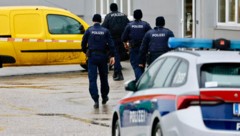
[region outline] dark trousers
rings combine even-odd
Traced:
[[[144,71],[144,68],[139,67],[139,47],[134,47],[136,48],[130,48],[130,62],[134,72],[136,80],[135,78],[136,82],[141,76]]]
[[[123,42],[119,39],[113,39],[114,41],[115,46],[116,50],[116,53],[114,57],[115,57],[114,72],[121,72],[122,67],[120,62],[121,60],[120,55],[122,47],[124,47]]]
[[[108,64],[107,66],[108,59],[107,55],[101,55],[92,53],[90,57],[88,59],[88,69],[89,85],[89,89],[92,99],[96,102],[98,102],[99,98],[97,82],[98,71],[99,72],[101,87],[101,93],[102,99],[103,99],[107,98],[109,92],[108,75]]]

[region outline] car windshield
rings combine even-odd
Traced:
[[[240,87],[240,63],[217,63],[213,64],[204,64],[201,68],[201,87],[206,88],[225,88]]]

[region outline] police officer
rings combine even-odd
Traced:
[[[146,32],[151,29],[151,26],[146,22],[141,20],[143,15],[142,16],[142,11],[139,9],[138,9],[134,11],[133,15],[135,19],[135,20],[129,23],[126,27],[122,36],[122,40],[125,44],[125,46],[127,49],[129,44],[130,47],[130,62],[134,71],[136,81],[139,79],[142,74],[144,70],[144,68],[140,68],[139,65],[139,49],[141,45],[142,41],[143,38]],[[128,45],[127,42],[129,43]]]
[[[174,35],[172,31],[166,28],[164,28],[165,24],[165,20],[164,17],[160,16],[156,18],[156,26],[154,29],[150,30],[146,33],[144,37],[143,42],[140,48],[140,62],[139,66],[144,68],[144,64],[143,59],[146,58],[146,54],[148,53],[148,55],[147,62],[149,66],[156,58],[165,53],[169,51],[170,49],[168,46],[168,40],[170,37],[174,37]]]
[[[122,74],[122,67],[120,62],[121,60],[120,55],[125,52],[126,52],[123,44],[121,40],[121,36],[124,30],[124,29],[129,22],[129,21],[126,15],[125,14],[118,11],[118,7],[116,3],[112,3],[110,6],[111,13],[107,14],[102,25],[104,27],[108,29],[109,29],[110,32],[114,41],[115,46],[117,51],[116,50],[115,58],[114,71],[113,78],[115,81],[124,80],[124,78]]]
[[[102,104],[107,104],[105,103],[109,100],[108,95],[109,91],[108,76],[108,67],[107,62],[108,64],[108,59],[107,48],[110,49],[111,53],[110,64],[114,64],[115,60],[114,61],[115,48],[109,31],[105,28],[100,25],[101,21],[101,15],[97,14],[96,13],[93,17],[92,21],[94,22],[94,25],[90,27],[89,28],[85,33],[83,37],[82,44],[82,48],[83,52],[87,54],[88,58],[88,69],[89,85],[89,89],[91,96],[95,103],[93,108],[99,108],[99,99],[97,83],[97,72],[99,71],[101,86],[101,90]]]

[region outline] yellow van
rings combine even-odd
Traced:
[[[79,64],[86,69],[87,67],[86,63],[87,59],[85,55],[81,49],[81,41],[85,30],[89,27],[88,24],[79,17],[68,11],[63,9],[41,6],[12,6],[8,7],[0,7],[0,66],[17,66],[40,65],[47,65],[70,64]]]

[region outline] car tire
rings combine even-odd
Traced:
[[[0,68],[4,67],[3,66],[2,59],[0,55]]]
[[[115,122],[115,124],[113,126],[112,132],[112,136],[121,136],[120,131],[120,126],[118,118]]]
[[[158,123],[155,123],[153,127],[152,136],[163,136],[162,131],[160,124],[160,122],[156,122]]]
[[[83,65],[79,65],[85,70],[88,70],[88,68],[87,64]]]
[[[80,64],[80,65],[84,70],[88,70],[88,60],[86,60],[86,64]]]

